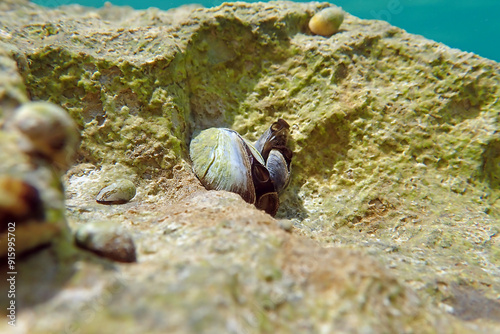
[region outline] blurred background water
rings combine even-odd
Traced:
[[[423,35],[425,37],[465,51],[472,52],[500,62],[500,0],[336,0],[332,2],[355,16],[366,19],[379,19],[384,20],[411,33]],[[223,2],[215,0],[169,0],[110,0],[112,4],[121,6],[126,5],[138,9],[145,9],[149,7],[156,7],[164,10],[190,3],[197,3],[207,7],[217,6]],[[86,6],[97,7],[103,7],[105,0],[34,0],[33,2],[50,7],[75,3]]]

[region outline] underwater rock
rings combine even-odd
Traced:
[[[101,204],[123,204],[128,202],[133,199],[136,193],[136,188],[133,182],[129,180],[125,179],[121,179],[116,181],[100,190],[96,197],[96,201]]]
[[[308,25],[310,30],[315,34],[323,36],[328,37],[334,34],[339,31],[340,26],[344,19],[344,13],[342,9],[338,7],[330,7],[322,10],[315,14],[310,20]]]
[[[119,226],[112,223],[98,222],[89,222],[79,227],[75,233],[75,241],[76,245],[83,249],[91,251],[100,256],[108,258],[112,260],[127,263],[136,261],[136,253],[134,241],[130,235]]]
[[[1,115],[8,115],[23,99],[48,100],[67,109],[83,133],[78,162],[95,166],[125,165],[126,171],[115,178],[132,178],[141,191],[141,200],[125,207],[96,204],[94,196],[108,179],[102,169],[77,169],[67,175],[65,184],[72,201],[66,212],[68,224],[75,230],[86,223],[105,220],[124,228],[133,239],[140,262],[132,266],[106,262],[98,275],[77,263],[57,263],[74,274],[69,285],[53,279],[59,289],[35,306],[31,294],[44,289],[28,265],[26,295],[17,298],[26,308],[18,317],[32,333],[63,332],[72,326],[85,333],[119,332],[198,333],[200,328],[215,332],[355,332],[361,329],[372,333],[413,332],[499,333],[500,327],[494,313],[476,312],[472,321],[464,304],[481,299],[488,304],[499,297],[500,192],[497,174],[499,125],[499,63],[408,33],[381,20],[363,20],[345,13],[340,32],[329,39],[311,35],[308,19],[331,4],[290,2],[228,3],[216,7],[163,11],[155,9],[139,11],[110,5],[100,9],[66,6],[54,9],[42,8],[30,2],[8,1],[8,9],[0,12],[0,20],[8,29],[8,37],[0,33],[1,78],[18,71],[12,80],[0,81]],[[294,226],[289,234],[270,216],[242,200],[238,194],[204,189],[188,165],[189,142],[195,132],[212,127],[230,128],[254,142],[278,118],[286,119],[292,126],[293,173],[280,197],[279,219],[288,219]],[[20,150],[16,133],[1,132],[0,171],[37,189],[48,219],[63,218],[64,206],[58,177],[47,177],[53,166],[33,167],[31,163],[47,164],[47,160]],[[459,292],[439,290],[455,282],[463,284],[475,294],[461,299]],[[30,258],[50,274],[38,251]],[[120,281],[112,280],[101,272],[124,276]],[[90,310],[94,321],[86,321],[83,310]],[[0,322],[0,332],[9,332],[6,322]],[[462,319],[452,309],[462,305]],[[50,250],[65,251],[55,244]]]

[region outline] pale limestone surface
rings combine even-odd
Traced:
[[[328,38],[314,35],[307,29],[308,20],[327,3],[236,3],[208,9],[190,7],[167,11],[107,7],[97,10],[73,6],[51,10],[8,0],[0,5],[0,45],[1,77],[9,78],[0,82],[0,115],[28,100],[49,100],[65,107],[80,126],[83,139],[78,163],[65,175],[67,218],[72,231],[84,223],[104,221],[119,224],[133,237],[137,248],[137,264],[111,263],[79,250],[63,256],[50,247],[26,258],[19,265],[19,332],[40,333],[67,332],[94,333],[227,332],[231,333],[294,332],[484,332],[500,331],[500,208],[499,65],[493,61],[447,47],[379,21],[362,20],[347,14],[339,32]],[[205,191],[191,171],[187,148],[193,132],[212,126],[231,127],[252,141],[278,117],[291,123],[294,155],[291,184],[284,193],[276,221],[230,193]],[[137,184],[137,196],[122,206],[101,206],[94,199],[100,188],[122,177]],[[290,233],[279,227],[293,224]]]

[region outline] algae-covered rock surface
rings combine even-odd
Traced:
[[[99,230],[114,230],[112,241],[125,240],[134,260],[123,263],[101,255],[109,250],[90,252],[73,244],[56,242],[16,258],[16,328],[8,324],[10,296],[1,292],[1,333],[358,333],[500,333],[500,64],[414,35],[380,20],[363,20],[346,13],[339,31],[328,38],[311,33],[308,24],[312,15],[333,4],[312,2],[226,3],[210,9],[193,5],[165,11],[154,9],[138,10],[110,5],[97,9],[73,5],[49,9],[23,1],[0,1],[0,138],[11,138],[4,125],[17,108],[30,101],[49,101],[66,109],[80,129],[81,141],[76,163],[60,178],[65,187],[65,223],[71,236],[83,229],[99,240]],[[198,131],[211,127],[230,127],[252,142],[279,117],[291,124],[292,174],[275,219],[229,192],[205,190],[192,171],[188,152],[190,140]],[[135,196],[128,203],[104,205],[95,201],[100,189],[125,178],[136,186]],[[0,164],[31,166],[27,156],[17,152],[12,140]],[[9,290],[7,258],[1,258],[1,291]],[[24,175],[22,170],[1,168],[3,181]],[[59,189],[57,180],[38,182]],[[9,197],[8,188],[0,189],[0,200]],[[46,165],[42,171],[29,175],[50,175]]]

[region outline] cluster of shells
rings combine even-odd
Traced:
[[[249,142],[239,135],[236,131],[224,128],[211,128],[201,131],[190,143],[190,156],[193,163],[193,170],[204,186],[209,190],[224,190],[237,193],[246,201],[274,216],[279,208],[279,195],[285,188],[289,182],[291,165],[292,153],[287,146],[290,126],[286,121],[279,119],[270,126],[254,144]]]

